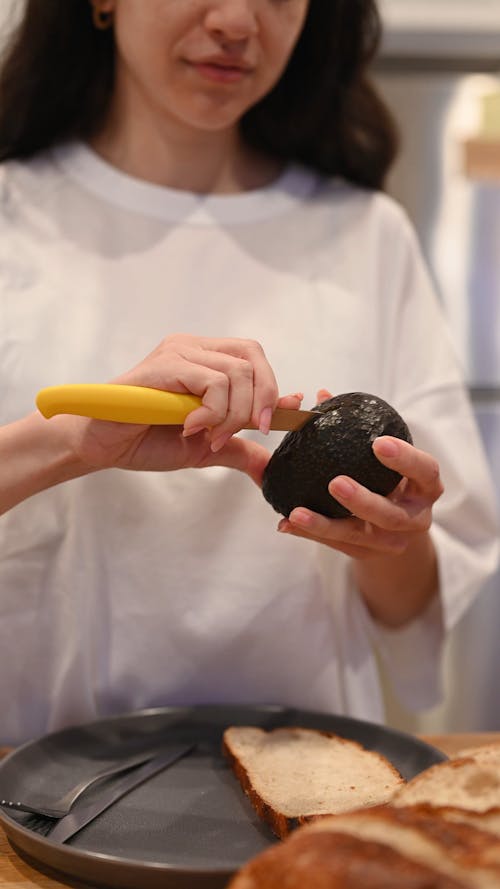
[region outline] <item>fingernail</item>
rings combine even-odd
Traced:
[[[215,453],[223,448],[223,447],[231,437],[231,434],[224,434],[215,439],[211,442],[210,447],[211,451]]]
[[[193,435],[197,434],[207,428],[206,426],[200,425],[201,426],[197,426],[187,429],[183,429],[183,433],[182,433],[184,437],[189,437]]]
[[[282,518],[284,519],[281,519],[277,526],[277,531],[281,532],[282,533],[286,533],[290,530],[290,526],[288,521],[286,518]]]
[[[375,439],[374,445],[376,441],[377,447],[377,452],[382,456],[390,458],[396,457],[398,453],[398,446],[394,440],[383,437]]]
[[[268,434],[270,430],[270,426],[272,418],[273,411],[271,407],[268,407],[263,409],[260,415],[259,422],[259,431],[264,434]]]
[[[333,492],[334,496],[339,496],[343,499],[349,499],[354,493],[355,489],[351,482],[345,478],[339,477],[331,481],[329,488],[331,493]]]
[[[312,522],[312,516],[307,512],[299,508],[295,508],[289,517],[289,521],[294,525],[305,527],[309,526]]]

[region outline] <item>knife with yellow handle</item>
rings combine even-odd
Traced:
[[[47,418],[60,414],[73,414],[98,419],[126,423],[150,425],[182,425],[190,412],[201,406],[203,400],[195,395],[172,392],[146,387],[117,384],[67,384],[42,388],[36,396],[36,405],[41,414]],[[271,429],[283,431],[299,429],[309,420],[316,416],[318,412],[290,409],[276,408],[271,419]]]

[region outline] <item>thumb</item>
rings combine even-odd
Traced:
[[[233,436],[221,450],[213,455],[213,465],[226,466],[244,472],[260,487],[262,483],[263,474],[271,455],[267,449],[262,445],[255,442]]]

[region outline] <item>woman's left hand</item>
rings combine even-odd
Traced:
[[[400,473],[403,477],[394,491],[386,497],[373,493],[352,479],[345,476],[336,476],[329,484],[329,493],[340,503],[352,513],[352,517],[331,519],[299,506],[291,512],[289,518],[281,520],[278,527],[280,531],[315,540],[360,560],[380,555],[401,555],[406,551],[415,537],[428,531],[432,521],[432,507],[443,492],[438,463],[432,456],[402,440],[388,436],[382,436],[374,441],[373,450],[378,459],[386,466]]]

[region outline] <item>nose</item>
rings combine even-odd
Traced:
[[[220,37],[233,41],[245,40],[257,33],[258,29],[258,23],[255,0],[215,0],[210,5],[205,18],[205,25],[208,30]]]

